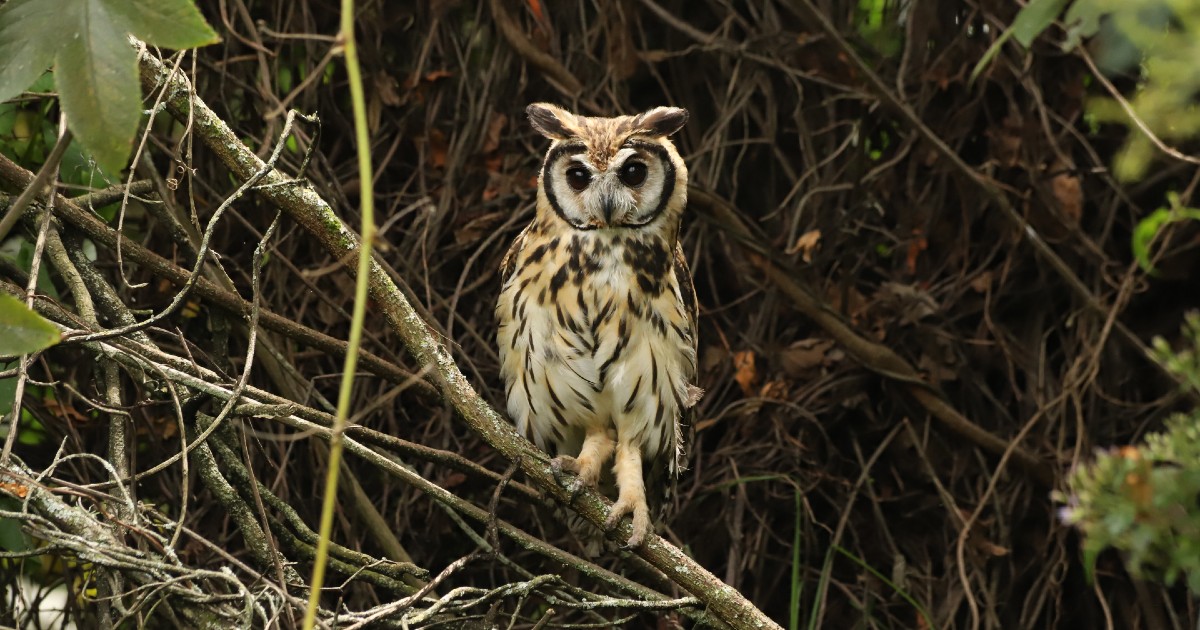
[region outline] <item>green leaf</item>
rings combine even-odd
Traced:
[[[1186,220],[1200,220],[1200,209],[1180,207],[1178,193],[1168,193],[1170,208],[1160,208],[1136,224],[1132,237],[1131,248],[1136,261],[1141,268],[1149,273],[1156,273],[1151,265],[1149,249],[1151,244],[1161,230],[1167,225]]]
[[[57,3],[44,0],[11,0],[0,9],[0,101],[13,98],[42,75],[52,63],[63,34],[61,30],[61,17]]]
[[[193,48],[219,42],[220,38],[204,19],[192,0],[99,0],[113,15],[118,17],[126,31],[150,44],[173,49]]]
[[[1031,0],[1018,14],[1010,28],[1013,35],[1024,47],[1028,48],[1034,39],[1053,23],[1055,19],[1066,5],[1068,0]]]
[[[1131,245],[1133,254],[1139,266],[1145,271],[1154,273],[1149,257],[1149,246],[1162,226],[1169,222],[1171,217],[1171,212],[1166,208],[1157,210],[1150,215],[1138,222],[1133,233]]]
[[[126,37],[124,28],[107,9],[103,0],[84,0],[82,9],[76,9],[74,34],[64,34],[64,43],[56,58],[56,83],[69,125],[104,170],[111,173],[120,173],[128,158],[141,114],[136,54]],[[41,0],[59,2],[64,0]]]
[[[25,551],[31,548],[30,542],[21,530],[21,522],[13,518],[0,518],[0,549],[10,552],[18,552]]]
[[[10,378],[0,379],[0,409],[7,410],[11,410],[15,397],[17,380],[14,376]],[[8,369],[13,366],[16,362],[11,362],[3,365],[3,369]]]
[[[1069,0],[1031,0],[1028,4],[1019,12],[1012,24],[992,45],[985,53],[972,71],[969,79],[972,83],[998,53],[1000,49],[1007,40],[1015,37],[1017,41],[1027,48],[1054,20],[1066,5]]]
[[[59,332],[55,326],[27,307],[24,303],[5,293],[0,293],[0,355],[13,356],[39,351],[58,343],[61,337]]]
[[[35,80],[53,62],[55,66],[55,81],[69,126],[102,169],[113,174],[121,171],[129,156],[141,111],[136,55],[128,39],[129,33],[154,45],[172,48],[187,48],[215,42],[219,39],[190,0],[10,0],[0,11],[0,100],[11,98]]]
[[[1104,7],[1100,3],[1083,1],[1073,3],[1064,16],[1064,22],[1067,26],[1067,38],[1063,44],[1063,50],[1068,51],[1073,50],[1084,39],[1094,36],[1100,30],[1100,21]]]

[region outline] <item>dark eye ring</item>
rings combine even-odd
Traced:
[[[637,161],[628,161],[621,167],[619,175],[621,181],[626,185],[632,187],[640,186],[645,181],[648,171],[647,167],[644,163]]]
[[[591,180],[591,173],[586,169],[581,166],[573,166],[567,170],[566,175],[568,184],[576,191],[582,191],[588,186]]]

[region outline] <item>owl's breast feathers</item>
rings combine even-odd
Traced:
[[[692,385],[696,372],[695,296],[687,266],[675,241],[653,232],[624,230],[554,231],[535,221],[518,238],[502,264],[504,285],[498,305],[500,355],[509,411],[520,431],[546,451],[577,453],[587,428],[614,429],[619,436],[632,437],[647,458],[659,462],[666,460],[672,476],[678,473],[682,451],[680,415],[697,400],[701,391]]]

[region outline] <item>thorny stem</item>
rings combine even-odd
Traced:
[[[348,345],[338,400],[335,421],[331,431],[329,446],[330,452],[317,549],[310,586],[310,596],[303,624],[304,630],[311,630],[315,622],[328,554],[343,446],[343,437],[348,417],[358,352],[361,341],[367,301],[372,244],[375,237],[372,170],[366,116],[365,100],[354,35],[354,0],[342,0],[340,33],[338,37],[345,59],[352,101],[361,191],[361,233],[354,303]]]

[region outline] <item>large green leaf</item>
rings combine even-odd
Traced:
[[[61,26],[61,16],[55,3],[42,0],[11,0],[0,9],[0,101],[12,98],[28,87],[52,65],[62,35]]]
[[[126,165],[141,111],[135,52],[126,36],[131,34],[151,44],[172,48],[188,48],[218,41],[217,35],[205,22],[192,0],[10,0],[0,11],[0,100],[10,98],[25,88],[53,62],[56,84],[69,125],[103,170],[116,174]]]
[[[141,112],[136,55],[126,38],[124,30],[101,0],[73,0],[80,5],[73,34],[67,36],[56,57],[55,78],[62,105],[70,127],[102,168],[111,173],[118,173],[123,168],[131,150]]]
[[[60,342],[60,334],[56,327],[36,313],[29,309],[24,303],[5,293],[0,293],[0,355],[13,356],[39,351]]]
[[[153,45],[174,49],[194,48],[218,42],[219,38],[204,19],[191,0],[100,0],[120,21],[130,34]]]
[[[1010,38],[1014,38],[1026,48],[1052,23],[1066,5],[1069,0],[1030,0],[1018,14],[1011,25],[992,45],[984,54],[974,68],[970,76],[970,81],[974,81],[982,70],[987,66],[999,51],[1003,44]]]
[[[1018,14],[1010,27],[1010,31],[1015,39],[1025,47],[1029,47],[1033,40],[1052,24],[1055,19],[1066,5],[1069,0],[1031,0]]]

